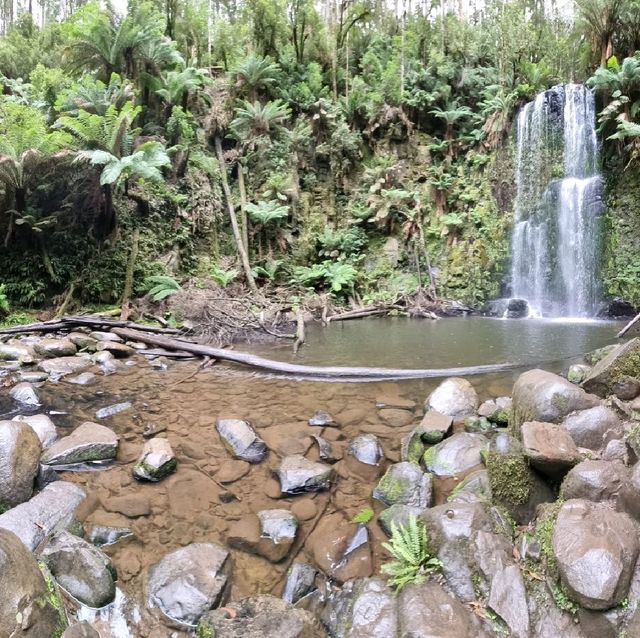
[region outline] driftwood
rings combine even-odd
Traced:
[[[390,379],[413,378],[433,378],[453,376],[466,376],[500,372],[520,368],[523,364],[510,363],[439,369],[404,369],[361,367],[331,367],[298,365],[266,359],[255,355],[217,348],[182,340],[178,341],[161,335],[145,333],[129,328],[114,327],[111,331],[128,340],[138,341],[166,349],[182,351],[205,357],[206,356],[225,361],[237,363],[272,372],[297,376],[331,379]]]
[[[624,336],[627,332],[639,322],[640,322],[640,314],[638,314],[628,323],[622,328],[617,335],[618,339]]]

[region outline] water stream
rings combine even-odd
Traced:
[[[526,299],[534,315],[556,317],[590,317],[596,315],[599,298],[598,273],[599,217],[602,206],[602,179],[598,171],[598,144],[595,126],[595,107],[593,93],[582,85],[568,84],[554,87],[540,94],[520,111],[517,124],[518,143],[516,173],[517,194],[512,247],[512,263],[511,280],[513,296]]]

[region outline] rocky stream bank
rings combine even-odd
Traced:
[[[640,356],[640,340],[597,352],[562,376],[541,369],[517,375],[511,392],[504,381],[481,385],[457,377],[406,390],[402,384],[310,384],[245,375],[232,368],[197,371],[194,361],[175,361],[113,334],[87,331],[5,339],[0,349],[0,637],[166,637],[381,638],[406,637],[473,638],[486,636],[597,638],[640,635]],[[425,523],[431,551],[441,561],[441,571],[396,593],[386,583],[379,568],[390,559],[382,545],[392,528],[413,516]]]

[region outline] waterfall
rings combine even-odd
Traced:
[[[602,179],[598,172],[598,143],[595,127],[595,106],[593,93],[582,85],[569,84],[555,87],[538,95],[535,100],[525,105],[518,114],[517,129],[516,184],[517,190],[512,247],[511,283],[513,296],[527,300],[533,313],[543,316],[588,317],[596,314],[598,299],[598,259],[599,217],[602,206]]]

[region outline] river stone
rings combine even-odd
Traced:
[[[382,448],[379,443],[378,438],[373,434],[364,434],[354,438],[349,445],[348,452],[358,461],[364,464],[374,466],[378,466],[384,455]]]
[[[621,347],[622,344],[617,344],[613,343],[596,349],[591,352],[586,354],[584,357],[585,362],[590,365],[593,366],[610,354],[614,351]]]
[[[92,331],[89,333],[89,337],[97,341],[118,342],[123,342],[123,340],[120,336],[116,334],[111,332],[101,331]]]
[[[109,557],[97,548],[86,541],[68,532],[64,531],[55,535],[45,547],[41,555],[51,573],[60,586],[83,604],[96,608],[103,607],[114,600],[116,591],[114,578],[115,570]]]
[[[492,580],[491,589],[488,604],[490,608],[502,618],[508,627],[513,638],[528,638],[530,625],[527,596],[521,572],[517,565],[508,565],[500,570]]]
[[[55,425],[47,415],[43,414],[39,414],[35,415],[26,416],[20,415],[13,418],[12,420],[25,423],[34,430],[40,441],[43,449],[46,449],[52,445],[57,440],[57,431]]]
[[[39,438],[31,427],[25,423],[14,421],[0,421],[0,510],[15,506],[28,500],[33,492],[35,478],[38,474],[41,445]]]
[[[45,381],[49,378],[49,375],[44,372],[35,370],[20,370],[18,373],[19,380],[25,382],[33,384],[39,384]]]
[[[624,483],[619,495],[617,509],[626,512],[636,519],[640,521],[640,463],[636,463],[630,471],[630,477],[628,481]]]
[[[487,503],[491,501],[492,496],[491,487],[488,471],[484,469],[473,472],[467,475],[455,488],[448,498],[448,502],[474,502],[478,501]]]
[[[311,438],[317,443],[319,459],[328,463],[335,463],[342,458],[341,452],[335,449],[331,441],[317,435],[311,435]]]
[[[230,547],[261,556],[274,563],[281,561],[289,552],[294,541],[298,527],[298,522],[295,516],[287,510],[280,509],[262,510],[255,515],[251,514],[234,523],[227,533],[227,542]]]
[[[416,517],[421,514],[424,508],[397,503],[383,510],[378,517],[378,522],[386,535],[390,537],[392,533],[392,524],[398,527],[405,527],[408,523],[411,517]]]
[[[62,638],[101,638],[100,634],[86,621],[84,621],[70,626],[65,630],[61,637]]]
[[[609,353],[594,366],[587,378],[583,381],[582,385],[585,390],[603,397],[614,394],[623,400],[629,400],[635,398],[640,391],[640,339],[634,338]]]
[[[288,571],[281,599],[293,605],[316,588],[315,582],[318,571],[311,565],[307,563],[294,562]]]
[[[487,439],[482,435],[462,432],[456,434],[427,450],[424,455],[423,461],[428,471],[439,477],[456,476],[482,464],[481,451],[487,447]]]
[[[285,494],[296,494],[304,492],[319,491],[328,489],[330,485],[332,473],[332,468],[327,465],[310,461],[301,455],[291,455],[283,458],[275,472],[280,482],[281,492]]]
[[[626,442],[621,439],[615,439],[608,442],[602,454],[602,459],[611,461],[616,460],[621,462],[626,465],[629,463],[629,454]]]
[[[0,361],[17,361],[24,364],[30,364],[34,362],[34,354],[31,348],[18,341],[10,341],[6,343],[0,343]]]
[[[70,356],[51,359],[43,360],[38,364],[40,369],[47,373],[53,378],[58,378],[72,374],[79,373],[85,370],[91,366],[91,360],[85,357],[77,356]]]
[[[56,531],[64,529],[74,522],[75,510],[85,498],[85,492],[80,486],[64,481],[56,481],[45,486],[43,490],[28,501],[0,515],[0,529],[6,529],[16,534],[22,542],[30,551],[34,551],[44,540]]]
[[[328,412],[324,411],[317,411],[309,418],[308,422],[310,426],[327,427],[336,427],[339,425],[336,421]]]
[[[57,635],[67,624],[63,614],[55,607],[61,603],[55,584],[51,592],[33,556],[24,546],[16,535],[4,529],[0,529],[0,633],[3,637],[46,638]]]
[[[175,471],[177,466],[177,461],[170,444],[168,440],[164,438],[153,438],[145,442],[142,453],[133,469],[133,475],[138,479],[156,482]]]
[[[89,352],[94,352],[98,341],[92,337],[88,334],[81,332],[70,332],[67,337],[79,350],[85,350]]]
[[[430,508],[424,511],[421,516],[425,523],[429,536],[434,548],[438,549],[447,542],[463,540],[469,541],[475,533],[481,530],[493,532],[493,524],[486,505],[478,502],[466,503],[452,502]]]
[[[426,412],[431,410],[456,418],[460,418],[474,414],[477,410],[479,406],[479,401],[478,396],[473,386],[467,379],[453,377],[445,380],[432,392],[426,400],[424,407]]]
[[[131,529],[127,527],[115,527],[103,525],[94,525],[87,531],[87,539],[93,544],[99,547],[112,545],[123,538],[134,536]]]
[[[591,371],[591,367],[586,365],[580,364],[574,364],[570,366],[567,375],[567,379],[572,383],[580,385],[584,381]]]
[[[125,358],[130,356],[135,353],[135,349],[123,343],[112,341],[102,341],[97,344],[96,349],[97,352],[105,351],[109,352],[116,358]]]
[[[532,421],[523,423],[521,427],[522,442],[525,456],[529,459],[530,464],[544,474],[552,478],[562,477],[567,471],[581,460],[577,447],[570,435],[566,430],[555,424]]]
[[[599,405],[592,408],[571,413],[562,421],[562,427],[567,430],[578,447],[590,449],[596,451],[604,447],[610,440],[623,438],[623,425],[616,413],[608,407]]]
[[[450,432],[453,422],[453,417],[449,415],[445,415],[435,411],[427,411],[418,427],[413,430],[412,435],[418,433],[421,439],[424,443],[433,444],[439,442]]]
[[[69,435],[60,439],[42,454],[41,462],[46,465],[64,465],[91,461],[106,460],[115,458],[118,446],[118,438],[113,431],[102,425],[90,422],[84,422]]]
[[[101,419],[105,419],[130,409],[133,407],[131,402],[128,401],[114,404],[101,408],[96,411],[96,418]]]
[[[101,350],[103,351],[98,351],[91,356],[91,360],[95,363],[101,366],[105,366],[105,365],[113,363],[115,358],[113,354],[106,350]]]
[[[229,604],[224,610],[217,610],[209,612],[202,617],[197,629],[197,635],[225,638],[325,638],[327,635],[320,623],[310,612],[296,608],[283,600],[269,595],[260,595]]]
[[[553,550],[562,582],[571,600],[588,609],[599,610],[608,609],[619,604],[627,595],[639,550],[637,525],[627,514],[613,511],[605,504],[581,500],[569,500],[563,504],[557,516],[552,539]]]
[[[573,411],[591,408],[599,404],[598,398],[588,394],[582,389],[560,376],[544,370],[534,369],[521,374],[514,385],[512,403],[512,418],[509,425],[517,436],[523,423],[529,421],[538,421],[558,423],[567,415]]]
[[[55,339],[53,338],[43,338],[33,344],[34,350],[39,356],[50,359],[75,355],[77,350],[75,346],[70,339],[62,338]]]
[[[145,591],[148,605],[159,609],[170,618],[176,621],[193,625],[197,623],[204,613],[227,602],[231,586],[232,559],[230,553],[222,547],[213,543],[193,543],[167,554],[156,564],[149,568],[145,584]]]
[[[562,499],[583,499],[596,502],[608,501],[615,506],[623,489],[630,481],[630,471],[621,463],[617,461],[585,460],[578,464],[567,474],[561,488]]]
[[[34,407],[40,405],[40,400],[36,391],[32,384],[26,382],[22,382],[17,384],[11,389],[9,394],[13,400],[22,405]]]
[[[248,422],[238,419],[218,419],[216,422],[216,428],[228,451],[235,456],[235,457],[253,464],[259,463],[267,456],[267,448],[265,442],[257,436],[255,432]]]
[[[89,385],[95,382],[96,378],[96,374],[89,372],[84,372],[80,374],[66,379],[66,382],[76,385],[84,386]]]
[[[431,505],[432,497],[432,478],[430,474],[424,473],[418,465],[410,462],[401,462],[390,466],[379,482],[373,492],[373,497],[379,500],[388,506],[396,504],[402,504],[417,507],[424,509]]]
[[[486,417],[478,416],[474,416],[465,417],[464,422],[464,428],[465,432],[474,433],[486,433],[495,429],[495,425],[489,421]]]
[[[503,426],[507,425],[511,408],[511,397],[498,397],[498,398],[485,401],[481,404],[478,410],[478,415],[486,418],[491,422]]]

